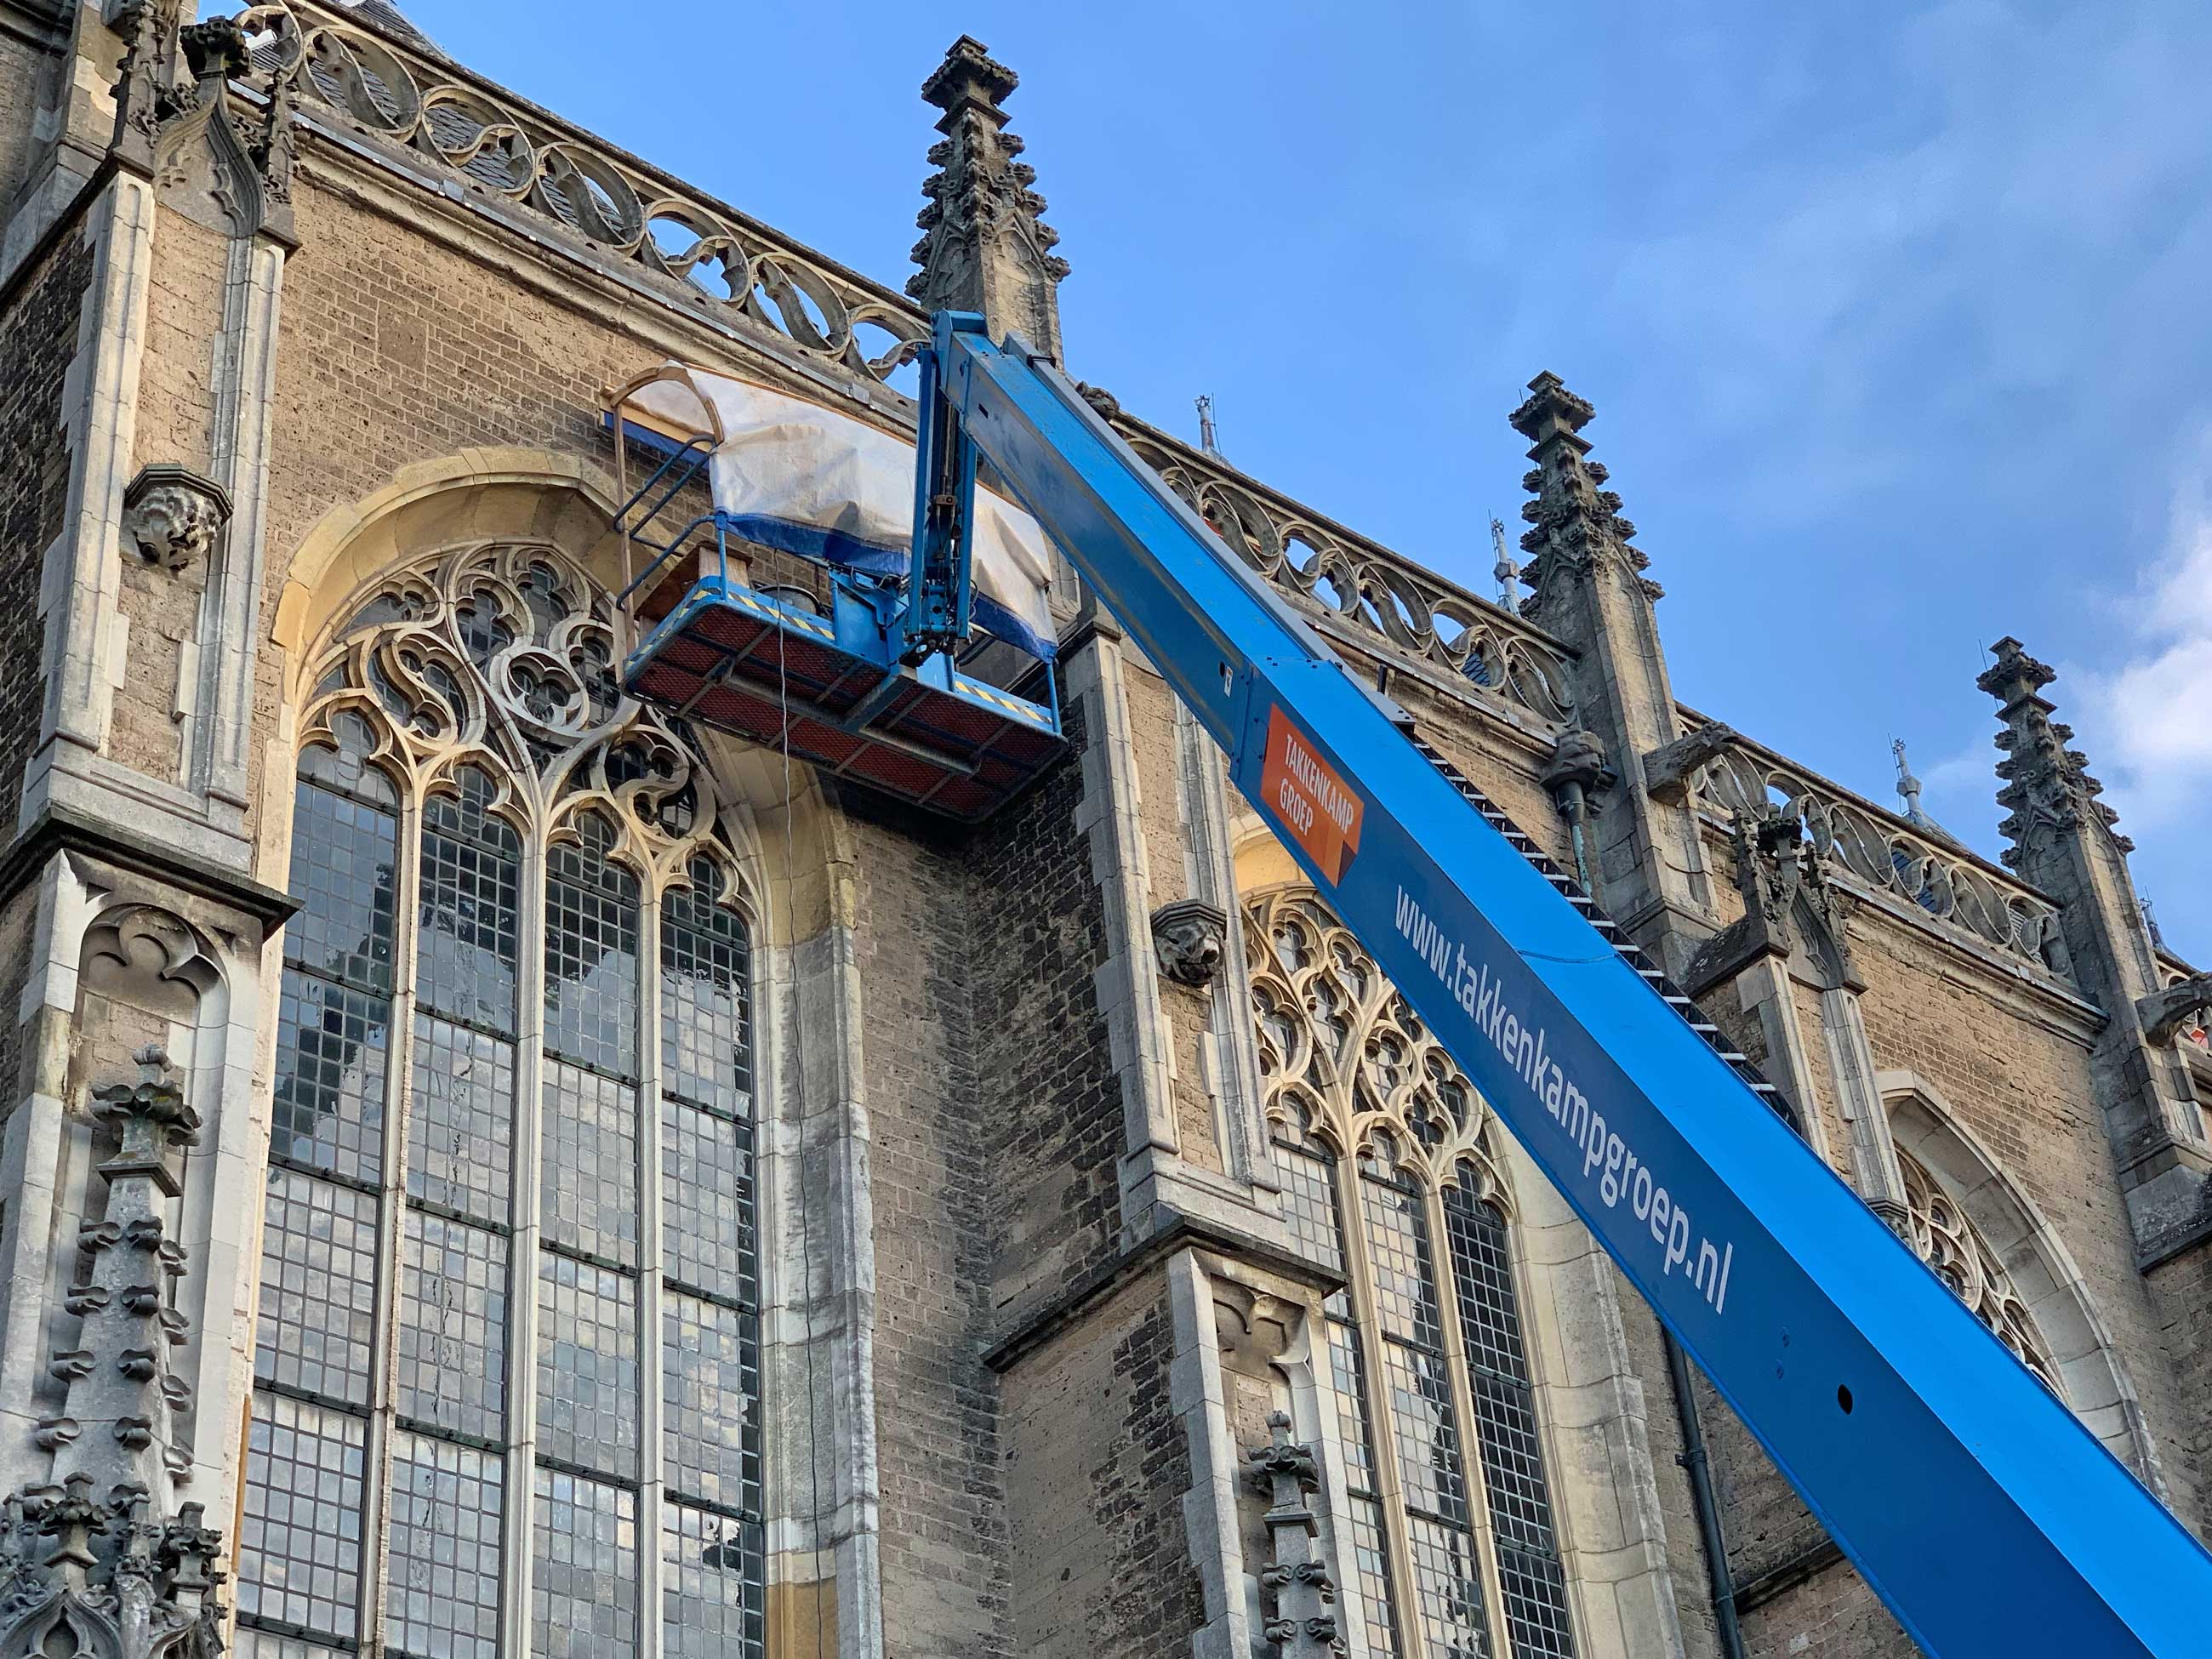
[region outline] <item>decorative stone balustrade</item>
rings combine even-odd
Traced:
[[[1224,463],[1123,416],[1114,422],[1133,447],[1252,568],[1279,588],[1348,626],[1527,708],[1548,726],[1569,724],[1571,705],[1565,649],[1543,633],[1489,602],[1227,467]]]
[[[2055,904],[2042,894],[1962,848],[1929,837],[1901,818],[1740,737],[1729,736],[1717,756],[1704,761],[1690,776],[1693,800],[1723,819],[1738,813],[1754,814],[1771,805],[1802,817],[1815,848],[1832,866],[1868,887],[1909,902],[1938,921],[1963,929],[1987,945],[2069,982],[2071,977]],[[1708,723],[1685,714],[1693,729]]]
[[[343,8],[302,0],[252,7],[240,16],[258,85],[289,77],[304,112],[327,113],[461,174],[471,186],[532,210],[601,249],[647,271],[690,283],[709,300],[786,338],[810,356],[882,380],[908,362],[927,331],[925,318],[903,299],[444,59],[372,31]]]

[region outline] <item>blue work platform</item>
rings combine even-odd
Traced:
[[[903,662],[901,626],[908,605],[905,573],[858,570],[808,560],[827,574],[827,610],[813,588],[750,586],[732,578],[731,550],[742,528],[712,511],[685,520],[670,533],[655,523],[705,465],[705,449],[626,425],[622,436],[662,453],[661,465],[619,510],[616,527],[653,555],[622,594],[623,607],[646,631],[623,665],[623,688],[633,696],[681,717],[778,749],[787,744],[793,757],[933,813],[969,823],[988,817],[1036,779],[1062,747],[1052,664],[1036,660],[1021,678],[1043,701],[964,672],[950,652]],[[700,564],[706,568],[686,586],[684,570]]]

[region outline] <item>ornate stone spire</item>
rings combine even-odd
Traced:
[[[921,88],[924,100],[944,112],[936,129],[945,136],[927,154],[937,170],[922,186],[930,201],[916,219],[924,234],[912,252],[921,270],[907,283],[907,293],[930,309],[951,308],[984,314],[994,337],[1017,331],[1056,362],[1062,358],[1055,289],[1070,268],[1053,250],[1059,234],[1042,221],[1047,201],[1032,189],[1036,170],[1018,160],[1024,143],[1009,130],[1002,102],[1018,83],[1014,71],[990,58],[982,44],[963,34]]]
[[[1532,527],[1521,538],[1521,547],[1533,556],[1521,579],[1535,591],[1528,612],[1540,620],[1548,589],[1571,569],[1584,569],[1606,556],[1622,561],[1650,600],[1662,596],[1659,586],[1641,575],[1650,561],[1632,544],[1637,528],[1620,514],[1621,498],[1603,487],[1609,475],[1603,465],[1587,459],[1591,445],[1579,434],[1595,414],[1591,404],[1567,389],[1557,376],[1546,370],[1528,383],[1529,396],[1512,414],[1510,423],[1532,443],[1528,457],[1537,464],[1522,481],[1536,499],[1522,505],[1522,516]]]
[[[191,1462],[175,1432],[173,1415],[191,1404],[191,1388],[170,1369],[170,1352],[185,1340],[185,1322],[174,1308],[173,1284],[186,1270],[183,1248],[166,1236],[165,1211],[182,1190],[176,1154],[197,1142],[199,1121],[169,1072],[167,1053],[152,1046],[137,1054],[142,1078],[93,1090],[91,1113],[116,1134],[118,1151],[97,1167],[107,1187],[102,1214],[79,1225],[78,1249],[89,1264],[64,1304],[80,1321],[75,1347],[53,1350],[48,1370],[66,1386],[63,1411],[40,1422],[33,1437],[55,1456],[51,1482],[18,1492],[0,1507],[0,1653],[73,1653],[107,1659],[213,1659],[222,1652],[220,1534],[204,1526],[204,1506],[193,1502],[172,1510],[171,1494]]]
[[[2113,828],[2118,815],[2097,799],[2102,788],[2043,693],[2056,673],[2008,636],[1993,647],[1995,660],[1977,684],[1999,702],[1999,803],[2008,810],[2000,830],[2010,842],[2003,861],[2057,902],[2062,933],[2077,982],[2106,1016],[2093,1051],[2092,1077],[2115,1158],[2141,1261],[2154,1261],[2212,1230],[2212,1155],[2185,1063],[2174,1048],[2170,995],[2160,989],[2154,948],[2142,915],[2125,857],[2132,844]]]
[[[1530,526],[1520,544],[1532,557],[1519,578],[1532,592],[1521,613],[1571,647],[1575,723],[1592,732],[1623,781],[1620,808],[1603,814],[1591,860],[1607,913],[1678,978],[1697,943],[1719,927],[1717,902],[1693,813],[1677,776],[1653,763],[1681,759],[1682,721],[1673,699],[1653,604],[1662,591],[1643,574],[1647,560],[1632,544],[1636,529],[1620,513],[1620,498],[1605,489],[1607,469],[1589,459],[1591,445],[1581,434],[1595,411],[1547,371],[1529,382],[1528,395],[1509,419],[1530,444],[1524,486],[1536,496],[1522,509]]]
[[[2054,670],[2027,655],[2019,640],[2008,636],[1993,646],[1996,663],[1978,678],[1978,686],[1997,700],[2005,728],[1994,740],[2008,757],[1996,769],[2006,783],[1996,799],[2010,812],[1999,829],[2013,845],[2002,854],[2008,867],[2021,868],[2033,838],[2040,829],[2071,830],[2087,823],[2108,833],[2122,854],[2132,850],[2132,842],[2112,829],[2118,815],[2097,799],[2104,786],[2088,772],[2086,755],[2068,747],[2075,734],[2071,727],[2051,719],[2055,706],[2039,694],[2057,678]]]
[[[1269,1414],[1270,1442],[1248,1450],[1255,1486],[1270,1504],[1262,1518],[1269,1534],[1273,1559],[1257,1576],[1262,1588],[1273,1593],[1273,1613],[1264,1628],[1264,1638],[1288,1659],[1316,1659],[1342,1653],[1345,1646],[1334,1607],[1335,1588],[1320,1549],[1317,1522],[1307,1498],[1318,1486],[1317,1463],[1309,1449],[1289,1440],[1290,1417],[1279,1410]]]

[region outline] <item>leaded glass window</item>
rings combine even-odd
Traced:
[[[1346,1478],[1335,1529],[1370,1652],[1380,1659],[1572,1659],[1572,1620],[1515,1283],[1506,1199],[1492,1158],[1494,1127],[1480,1097],[1353,939],[1310,893],[1289,890],[1254,899],[1245,916],[1258,1036],[1287,1229],[1301,1251],[1349,1282],[1325,1307],[1334,1438]]]
[[[239,1650],[282,1659],[373,1650],[399,1659],[489,1659],[522,1648],[549,1659],[622,1659],[639,1652],[759,1654],[764,1622],[750,946],[745,902],[710,779],[681,730],[614,693],[609,601],[555,550],[490,544],[450,550],[404,566],[367,593],[311,664],[294,820],[292,891],[303,908],[285,934],[253,1404],[238,1563]]]

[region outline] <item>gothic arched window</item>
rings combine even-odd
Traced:
[[[398,568],[339,623],[309,667],[293,831],[292,891],[303,908],[286,930],[252,1403],[236,1577],[241,1652],[272,1659],[319,1659],[378,1642],[384,1654],[489,1659],[520,1646],[552,1659],[618,1659],[640,1649],[641,1620],[658,1607],[668,1655],[758,1653],[763,1634],[758,1291],[756,1255],[750,939],[744,895],[707,772],[682,729],[618,696],[610,601],[555,549],[497,544],[445,551]]]
[[[1906,1201],[1906,1243],[2045,1386],[2058,1393],[2057,1374],[2032,1315],[2002,1260],[1942,1182],[1902,1146],[1895,1147]]]
[[[1475,1089],[1430,1036],[1353,937],[1309,892],[1285,890],[1250,901],[1244,916],[1267,1102],[1288,1220],[1303,1247],[1349,1284],[1325,1306],[1333,1389],[1342,1413],[1337,1436],[1348,1487],[1339,1530],[1354,1568],[1370,1650],[1382,1659],[1572,1656],[1571,1624],[1515,1285],[1504,1193],[1492,1161],[1493,1124]]]

